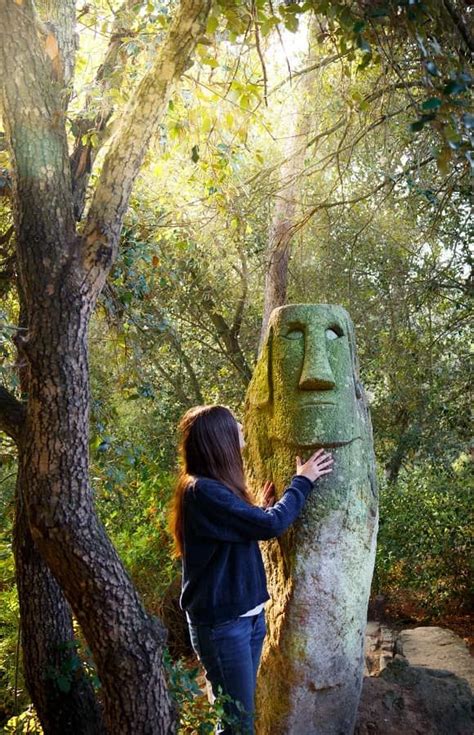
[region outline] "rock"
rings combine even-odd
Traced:
[[[470,735],[474,732],[473,699],[470,688],[465,680],[450,672],[411,665],[398,654],[378,677],[366,677],[364,681],[355,735]]]
[[[409,663],[413,666],[427,667],[431,669],[446,670],[466,680],[472,689],[474,685],[474,660],[469,653],[467,646],[461,638],[450,630],[432,626],[434,627],[420,627],[400,632],[399,639],[403,654]]]
[[[388,664],[393,659],[396,643],[393,631],[385,626],[375,621],[369,621],[367,624],[365,638],[365,665],[364,676],[377,676]]]

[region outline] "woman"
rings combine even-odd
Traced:
[[[228,697],[224,705],[227,723],[216,731],[222,735],[249,735],[253,734],[254,700],[257,672],[265,634],[264,604],[269,598],[264,567],[258,541],[278,536],[297,518],[317,478],[332,471],[332,457],[321,448],[304,463],[296,457],[296,473],[281,499],[275,503],[273,484],[268,482],[264,486],[265,508],[255,506],[246,487],[241,449],[244,445],[242,428],[229,409],[223,406],[199,406],[189,410],[179,423],[181,470],[175,492],[172,520],[172,526],[177,554],[182,557],[183,578],[180,605],[186,613],[192,645],[205,670],[215,697],[220,691]]]

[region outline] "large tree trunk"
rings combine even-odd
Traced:
[[[95,697],[91,680],[87,677],[77,652],[70,608],[59,585],[39,553],[33,541],[28,523],[25,501],[26,491],[24,474],[20,470],[17,475],[13,537],[13,548],[21,624],[20,628],[23,658],[24,677],[46,735],[62,735],[66,732],[80,732],[86,735],[99,735],[104,732],[102,711]],[[25,406],[4,389],[0,389],[0,428],[14,440],[21,452],[25,436]],[[29,388],[29,373],[24,362],[18,371],[22,393],[27,396]],[[20,325],[24,331],[27,325],[22,295],[20,290]]]
[[[166,733],[172,731],[172,716],[161,659],[165,632],[159,621],[147,615],[130,580],[94,511],[92,493],[88,477],[88,410],[89,398],[86,336],[91,303],[73,289],[67,281],[56,292],[56,308],[37,309],[30,316],[30,335],[26,352],[30,366],[29,391],[24,441],[20,451],[20,468],[26,494],[30,529],[35,543],[64,590],[93,653],[102,686],[107,727],[109,733]],[[45,291],[52,281],[45,280],[39,290]]]
[[[21,621],[21,635],[25,680],[46,735],[63,735],[67,732],[82,733],[86,735],[98,735],[104,731],[101,711],[95,698],[91,682],[87,678],[75,650],[74,634],[70,608],[57,582],[41,557],[32,539],[26,515],[24,477],[20,471],[17,479],[15,520],[13,536],[13,548]],[[23,405],[3,388],[0,391],[0,428],[21,446],[25,423],[25,410]],[[22,388],[26,392],[26,375],[21,374]]]
[[[87,679],[76,650],[70,608],[57,582],[36,548],[30,533],[23,500],[25,479],[20,471],[17,482],[17,498],[13,548],[14,552],[21,621],[21,638],[23,654],[25,681],[46,735],[63,735],[67,733],[81,733],[85,735],[98,735],[104,732],[102,715],[93,691],[91,681]]]
[[[15,531],[23,636],[29,658],[26,664],[28,684],[46,733],[93,733],[96,719],[79,716],[90,703],[91,691],[79,680],[71,689],[71,712],[68,724],[59,730],[53,709],[64,705],[37,681],[44,675],[44,657],[49,658],[53,668],[62,662],[54,652],[71,634],[69,610],[44,561],[50,569],[74,613],[92,651],[101,682],[106,731],[113,735],[169,734],[175,730],[175,714],[168,695],[162,659],[165,630],[158,620],[148,615],[95,513],[88,472],[89,399],[87,333],[95,303],[117,252],[119,236],[130,193],[151,138],[164,112],[174,81],[181,76],[205,24],[210,5],[209,0],[183,0],[152,67],[146,72],[129,104],[107,154],[82,238],[76,234],[73,210],[73,191],[65,126],[64,93],[58,81],[61,59],[48,53],[54,43],[46,43],[32,0],[0,0],[2,39],[0,50],[3,114],[13,167],[13,196],[19,278],[27,328],[16,340],[20,361],[27,369],[28,398],[19,447],[19,514]],[[12,411],[3,411],[0,399],[0,427],[15,421]],[[67,47],[68,30],[58,34],[58,49]],[[59,609],[57,625],[49,625],[49,616]],[[32,650],[37,641],[40,650],[37,658]],[[41,605],[39,595],[45,595],[47,606]],[[84,698],[72,703],[77,694]]]

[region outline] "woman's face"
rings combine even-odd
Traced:
[[[239,443],[241,451],[245,446],[245,443],[242,424],[239,422],[237,422],[239,437]]]

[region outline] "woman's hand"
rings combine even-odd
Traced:
[[[274,483],[270,481],[266,481],[264,484],[263,489],[264,502],[263,507],[266,508],[273,506],[276,500],[275,487]]]
[[[299,456],[296,457],[296,474],[305,476],[313,482],[323,475],[332,472],[333,457],[322,448],[317,450],[304,464]]]

